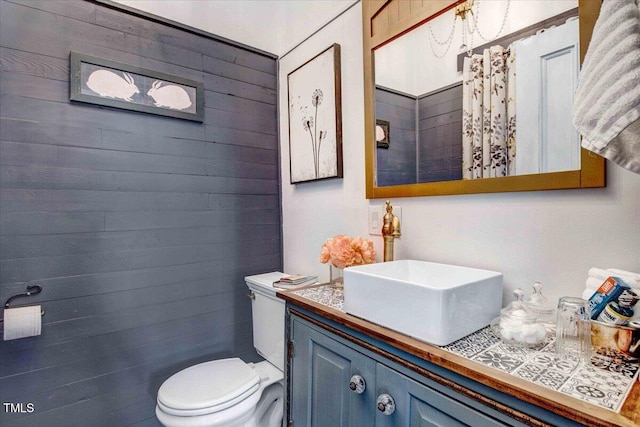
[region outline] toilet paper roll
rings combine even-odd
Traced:
[[[37,336],[41,334],[41,326],[42,318],[40,305],[10,308],[4,309],[4,333],[3,337],[4,341],[33,336]]]

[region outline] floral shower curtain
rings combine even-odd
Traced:
[[[464,60],[463,79],[463,179],[470,179],[505,176],[515,174],[515,63],[515,52],[512,48],[506,49],[500,46],[493,46],[484,50],[483,55],[478,54]]]

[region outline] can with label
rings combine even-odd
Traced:
[[[614,302],[609,302],[601,312],[597,318],[597,320],[602,322],[613,325],[626,325],[629,321],[634,311],[624,307],[620,307],[618,303]],[[628,313],[629,310],[632,313]]]

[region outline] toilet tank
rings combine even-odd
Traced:
[[[276,290],[272,283],[286,275],[280,272],[274,272],[245,277],[246,284],[251,291],[252,299],[253,337],[254,346],[259,354],[279,369],[284,372],[285,358],[284,328],[285,312],[285,301],[275,296]]]

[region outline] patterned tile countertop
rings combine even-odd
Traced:
[[[620,410],[639,372],[638,362],[619,354],[593,354],[590,366],[580,365],[577,361],[558,358],[555,353],[555,333],[550,333],[544,345],[536,349],[521,348],[503,344],[498,336],[494,334],[489,326],[441,348],[466,358],[576,398],[615,412]],[[295,294],[343,312],[343,290],[328,285],[294,291]]]

